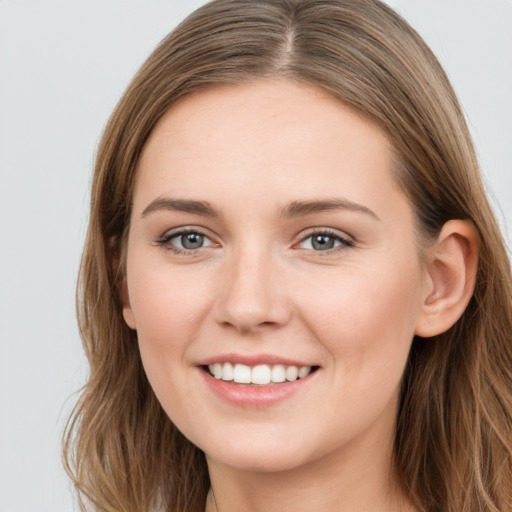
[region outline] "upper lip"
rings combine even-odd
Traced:
[[[197,363],[198,366],[206,366],[217,363],[223,363],[228,362],[236,364],[243,364],[249,366],[254,366],[264,364],[272,365],[279,364],[287,366],[295,366],[299,367],[310,366],[318,366],[310,362],[306,362],[277,355],[271,354],[243,354],[227,353],[206,358]]]

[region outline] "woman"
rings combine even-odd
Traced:
[[[512,511],[512,418],[511,277],[504,244],[483,191],[474,150],[457,99],[441,67],[419,36],[390,8],[375,0],[287,0],[265,1],[217,0],[197,10],[160,44],[135,77],[111,117],[99,148],[92,192],[91,216],[79,283],[79,321],[92,373],[68,429],[64,452],[84,510],[157,510],[317,510]]]

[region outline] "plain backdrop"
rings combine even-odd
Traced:
[[[73,394],[84,382],[87,370],[74,317],[74,287],[87,219],[88,188],[95,150],[105,122],[128,81],[154,46],[187,14],[203,1],[178,0],[0,0],[0,512],[61,512],[77,510],[60,461],[60,441],[65,421],[76,398]],[[483,170],[500,222],[511,239],[512,199],[512,0],[389,0],[390,4],[398,9],[426,39],[447,69],[469,120]]]

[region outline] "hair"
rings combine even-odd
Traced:
[[[472,221],[480,237],[480,257],[474,293],[464,314],[450,330],[428,340],[414,338],[403,378],[393,458],[402,484],[419,510],[427,512],[512,512],[512,290],[510,268],[504,242],[486,197],[469,131],[455,94],[441,66],[419,35],[394,11],[378,0],[214,0],[195,11],[158,45],[131,82],[106,125],[98,150],[92,188],[90,219],[78,282],[77,301],[79,325],[91,373],[67,426],[64,442],[64,463],[77,488],[81,510],[105,511],[203,511],[209,482],[204,454],[178,431],[159,404],[146,378],[138,350],[136,333],[124,323],[119,290],[138,159],[148,137],[162,115],[183,96],[205,88],[263,80],[284,79],[320,88],[380,127],[387,134],[395,153],[395,177],[415,210],[418,231],[424,241],[436,238],[445,222],[453,218]]]

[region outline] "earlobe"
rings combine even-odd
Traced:
[[[121,302],[124,321],[131,329],[136,330],[135,321],[129,298],[128,288],[126,278],[126,272],[121,269],[123,267],[119,258],[115,258],[113,261],[113,266],[114,272],[117,291]]]
[[[123,306],[123,317],[126,323],[132,330],[136,330],[135,321],[133,314],[133,312],[130,306]]]
[[[136,328],[135,321],[129,298],[128,290],[127,288],[126,277],[123,277],[120,283],[119,287],[119,291],[122,304],[123,312],[123,317],[126,323],[131,329],[135,330]]]
[[[446,331],[455,324],[465,310],[473,293],[477,274],[479,239],[478,234],[471,221],[451,220],[444,225],[436,242],[428,253],[427,261],[428,285],[425,289],[421,312],[416,324],[415,334],[421,337],[431,337]]]

